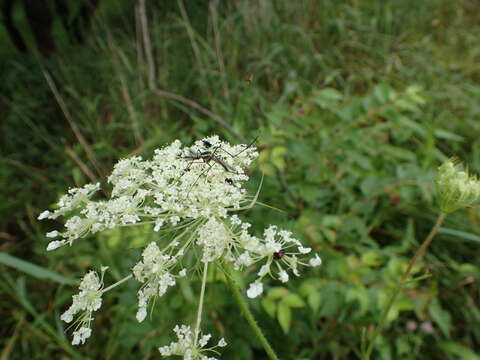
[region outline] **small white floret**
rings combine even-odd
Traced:
[[[221,338],[218,343],[217,346],[221,347],[225,347],[227,344],[227,343],[224,338]]]
[[[280,281],[284,283],[288,282],[289,278],[288,273],[285,271],[283,270],[278,273]]]
[[[250,298],[254,298],[258,296],[263,293],[263,285],[261,282],[255,281],[257,282],[252,283],[247,291],[247,296]]]
[[[141,322],[146,318],[147,314],[147,309],[142,307],[141,309],[140,307],[136,314],[136,318],[138,322]]]
[[[79,330],[74,332],[73,334],[73,338],[72,345],[84,344],[86,340],[87,339],[91,336],[92,330],[89,328],[85,327],[81,327]]]
[[[310,265],[314,267],[318,266],[322,264],[322,260],[321,259],[318,255],[319,254],[315,254],[315,257],[310,259],[309,262]]]

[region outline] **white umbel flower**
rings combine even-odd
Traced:
[[[202,262],[211,262],[218,259],[227,252],[229,251],[229,247],[232,242],[232,237],[223,222],[218,221],[214,218],[212,218],[202,226],[198,231],[197,244],[201,246],[203,250]]]
[[[151,242],[145,249],[142,254],[143,260],[136,264],[133,269],[133,274],[136,279],[144,284],[138,292],[138,300],[139,308],[136,317],[139,322],[143,321],[147,314],[147,309],[150,299],[159,296],[163,296],[169,287],[176,284],[176,277],[182,277],[186,275],[186,270],[182,269],[178,275],[174,275],[170,272],[178,263],[177,257],[162,252],[155,242]]]
[[[87,235],[116,227],[147,222],[153,225],[156,232],[165,227],[180,227],[185,223],[198,219],[209,219],[213,217],[225,218],[229,211],[240,208],[247,203],[246,192],[242,185],[248,178],[244,171],[258,155],[254,147],[245,145],[231,145],[222,141],[215,135],[195,142],[191,147],[183,147],[180,141],[176,140],[171,145],[155,150],[155,154],[151,160],[143,160],[140,156],[120,160],[115,166],[108,180],[113,186],[111,199],[96,201],[90,199],[100,188],[99,184],[88,184],[81,188],[70,189],[60,200],[55,211],[43,211],[37,219],[55,219],[60,216],[67,216],[64,232],[49,232],[46,237],[61,237],[47,246],[50,251],[66,244],[72,245],[74,241]]]
[[[173,329],[178,339],[178,341],[170,343],[171,344],[158,348],[162,356],[181,356],[186,360],[216,360],[216,357],[210,357],[203,354],[210,352],[218,352],[214,350],[218,347],[225,347],[227,344],[224,338],[221,338],[217,345],[210,348],[205,348],[212,335],[210,334],[205,334],[201,336],[198,334],[199,339],[195,342],[195,333],[189,326],[183,325],[178,325]]]
[[[233,245],[237,254],[234,261],[234,267],[237,269],[259,262],[266,261],[257,272],[258,278],[252,283],[247,291],[247,296],[251,298],[255,298],[263,292],[263,286],[261,282],[264,276],[269,274],[273,276],[275,272],[279,280],[284,283],[289,280],[289,276],[286,270],[292,271],[294,275],[299,276],[300,274],[298,270],[298,265],[315,267],[321,265],[321,260],[317,253],[307,262],[302,261],[305,255],[311,253],[311,248],[303,247],[299,240],[293,238],[291,232],[283,230],[278,230],[276,226],[271,226],[264,230],[263,238],[251,237],[245,230],[247,227],[242,224],[243,229],[237,239],[237,243]]]
[[[72,345],[84,344],[86,340],[92,333],[90,325],[93,320],[92,313],[100,308],[102,303],[102,298],[103,278],[106,267],[102,267],[100,278],[95,271],[89,271],[82,279],[79,287],[80,291],[77,295],[73,295],[73,301],[71,307],[61,315],[61,320],[62,320],[68,323],[72,322],[76,314],[81,312],[82,314],[75,322],[75,329],[73,333],[73,338]]]

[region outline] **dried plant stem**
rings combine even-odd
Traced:
[[[369,342],[367,349],[362,356],[362,360],[369,360],[373,349],[374,342],[376,338],[382,330],[384,326],[390,310],[394,303],[398,295],[404,286],[407,281],[413,267],[416,263],[426,252],[429,246],[444,220],[447,214],[443,213],[440,213],[437,219],[435,224],[426,238],[411,260],[407,268],[403,274],[399,283],[395,289],[390,297],[386,306],[383,311],[378,325],[372,335]]]
[[[248,142],[248,140],[234,129],[225,119],[206,108],[196,102],[185,97],[184,96],[159,89],[156,89],[154,92],[159,96],[172,100],[174,100],[190,107],[205,115],[210,117],[228,130],[233,134],[241,141]]]
[[[148,20],[146,12],[145,0],[139,0],[139,14],[142,31],[143,41],[143,45],[145,52],[146,57],[148,66],[148,84],[150,90],[156,90],[156,85],[155,78],[156,80],[155,69],[155,65],[148,26]]]

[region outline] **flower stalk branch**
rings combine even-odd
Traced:
[[[372,335],[367,349],[362,358],[362,360],[369,360],[373,349],[374,342],[376,338],[382,330],[386,322],[389,313],[397,297],[405,285],[412,270],[417,261],[423,257],[437,232],[445,219],[446,215],[445,213],[441,212],[437,218],[435,224],[426,238],[409,263],[407,268],[403,274],[400,281],[390,297],[386,306],[383,311],[378,325]]]
[[[198,341],[198,339],[200,332],[200,326],[201,322],[202,314],[204,299],[205,290],[207,278],[208,267],[208,263],[207,261],[204,265],[202,280],[201,290],[198,309],[197,313],[197,317],[195,330],[194,337],[194,346],[196,346]]]

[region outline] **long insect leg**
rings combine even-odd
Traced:
[[[213,164],[207,164],[207,166],[208,168],[204,170],[200,173],[192,184],[191,184],[187,193],[187,197],[188,197],[192,189],[203,175],[209,171],[212,168]]]

